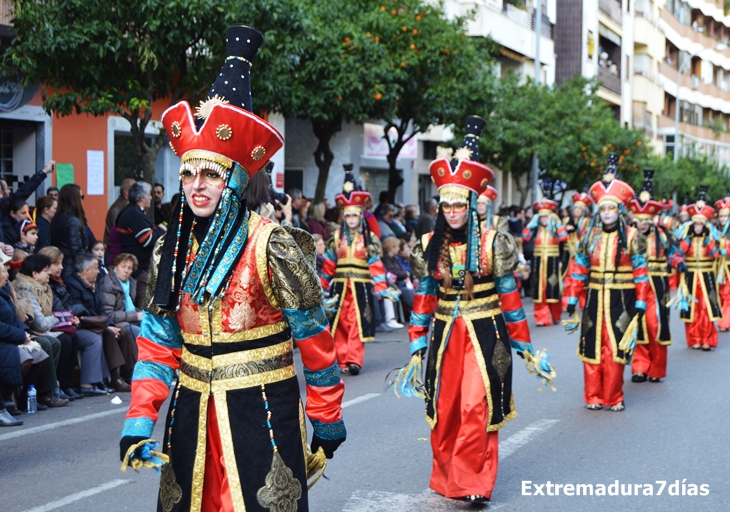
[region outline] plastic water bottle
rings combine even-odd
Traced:
[[[29,388],[27,394],[27,413],[32,414],[37,412],[37,393],[33,385],[29,385]]]

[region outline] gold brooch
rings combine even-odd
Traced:
[[[216,129],[216,135],[220,140],[224,141],[229,140],[232,136],[232,130],[230,126],[225,124],[220,124]]]
[[[464,179],[468,180],[471,179],[472,175],[472,172],[468,170],[467,170],[463,172],[463,175]]]
[[[445,176],[445,170],[443,168],[439,168],[438,171],[438,175],[441,177]]]
[[[264,156],[265,156],[266,152],[265,148],[262,146],[257,146],[252,150],[251,154],[251,158],[255,161],[261,160]]]
[[[480,184],[481,187],[485,188],[487,187],[489,182],[486,178],[482,180]]]
[[[171,126],[171,132],[173,136],[173,137],[177,138],[181,136],[182,132],[181,126],[179,122],[178,121],[174,121]]]
[[[355,199],[355,201],[359,203],[360,201],[361,203],[362,198],[359,196],[358,195]]]

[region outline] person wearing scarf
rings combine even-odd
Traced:
[[[584,364],[584,400],[589,410],[601,410],[604,406],[616,411],[624,411],[623,377],[624,365],[629,363],[637,338],[638,326],[643,320],[649,288],[646,259],[646,238],[635,228],[625,224],[625,206],[634,196],[634,191],[629,185],[617,178],[618,157],[609,154],[603,179],[590,187],[591,198],[597,204],[599,213],[581,241],[575,259],[575,266],[567,281],[568,313],[572,318],[563,322],[568,333],[580,329],[578,355]],[[578,299],[585,288],[589,288],[581,323],[576,311]]]
[[[672,343],[669,316],[670,295],[668,269],[672,268],[681,273],[686,272],[687,268],[676,240],[671,233],[658,222],[658,216],[664,209],[664,205],[653,198],[653,169],[644,169],[645,178],[639,196],[628,203],[628,209],[631,213],[637,228],[646,238],[646,254],[648,274],[650,286],[647,295],[646,315],[639,327],[635,352],[632,362],[632,382],[644,382],[648,380],[655,383],[666,376],[667,360],[667,346]]]
[[[288,230],[248,209],[242,197],[251,176],[260,171],[283,145],[283,138],[271,124],[253,114],[250,87],[251,63],[264,38],[253,26],[233,25],[226,31],[226,61],[196,115],[185,100],[164,111],[161,121],[180,160],[180,205],[166,233],[155,245],[149,271],[148,297],[137,342],[140,354],[134,370],[131,401],[120,439],[120,455],[124,468],[151,467],[161,471],[158,509],[168,512],[195,510],[297,510],[308,511],[308,477],[317,477],[347,435],[340,408],[344,389],[337,365],[334,344],[323,305],[322,291],[315,270],[315,248],[311,235],[295,229]],[[302,408],[294,360],[292,339],[300,351],[307,393],[306,408]],[[162,404],[167,400],[177,370],[177,377],[162,436],[155,441],[151,437]],[[306,444],[305,413],[313,428],[311,447]]]
[[[363,216],[363,209],[370,196],[368,192],[360,190],[352,172],[353,164],[345,164],[345,179],[343,185],[343,193],[336,196],[336,202],[343,210],[344,223],[328,239],[321,276],[321,284],[326,291],[332,287],[330,297],[338,297],[339,307],[332,323],[340,371],[356,376],[362,368],[365,350],[364,343],[374,340],[376,326],[373,317],[373,308],[381,306],[373,301],[373,290],[381,298],[390,297],[397,302],[397,296],[388,288],[385,269],[381,260],[382,245],[377,235],[370,231],[369,225]]]
[[[396,379],[396,391],[408,389],[399,384],[402,375],[408,375],[410,367],[416,367],[412,374],[419,375],[421,358],[427,357],[424,390],[419,386],[403,394],[425,398],[427,422],[431,428],[433,459],[430,488],[448,498],[483,504],[491,499],[498,468],[498,431],[516,416],[512,392],[512,348],[521,356],[532,355],[529,330],[513,274],[518,262],[518,252],[511,234],[492,228],[481,230],[481,222],[476,208],[479,195],[484,192],[494,175],[492,170],[478,161],[478,137],[486,122],[481,118],[471,115],[467,120],[467,135],[451,161],[444,158],[431,162],[430,173],[440,193],[440,205],[434,231],[423,235],[412,250],[411,269],[418,281],[409,328],[411,363],[401,371]],[[433,319],[433,329],[429,339],[429,328]]]
[[[714,322],[723,319],[718,293],[715,271],[715,262],[722,254],[723,248],[719,248],[712,234],[710,221],[716,210],[707,203],[707,187],[701,186],[698,200],[687,208],[691,219],[682,228],[680,238],[680,248],[684,254],[687,270],[681,278],[680,288],[687,290],[691,298],[688,302],[689,307],[680,311],[680,318],[685,324],[687,346],[708,351],[717,347],[718,335]]]

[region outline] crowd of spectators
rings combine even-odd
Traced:
[[[84,398],[129,391],[137,353],[136,338],[139,332],[147,285],[147,276],[155,242],[166,232],[166,226],[177,207],[177,193],[170,203],[164,203],[164,186],[127,179],[121,183],[119,197],[108,210],[102,240],[95,238],[84,210],[84,191],[76,184],[48,188],[45,196],[37,197],[33,212],[26,202],[54,168],[53,160],[13,192],[4,181],[0,180],[0,388],[3,400],[0,404],[0,426],[21,425],[20,413],[27,408],[27,389],[32,384],[38,392],[38,410],[59,407]],[[381,259],[386,271],[387,282],[394,292],[389,297],[373,296],[375,324],[380,332],[405,328],[412,310],[417,280],[410,271],[410,251],[420,238],[434,229],[438,210],[437,198],[429,198],[420,207],[389,202],[387,193],[381,193],[377,205],[366,204],[365,223],[382,243]],[[343,223],[341,209],[326,200],[312,203],[297,189],[287,190],[286,201],[274,199],[267,174],[259,173],[253,176],[244,198],[250,209],[283,225],[300,228],[312,234],[315,243],[317,271],[321,271],[328,241]],[[513,234],[526,263],[531,259],[531,244],[521,245],[521,230],[529,221],[531,211],[516,206],[499,208],[498,216],[505,218],[508,231]]]

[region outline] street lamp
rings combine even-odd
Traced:
[[[678,69],[675,106],[675,132],[674,157],[675,163],[678,159],[681,147],[680,143],[679,128],[679,123],[680,119],[679,115],[680,109],[680,102],[679,97],[682,73],[685,68],[691,61],[695,57],[709,48],[702,48],[702,49],[690,55],[684,59]],[[728,49],[728,46],[724,44],[717,44],[711,49],[719,51],[723,51]]]
[[[542,6],[546,3],[545,0],[537,0],[535,24],[536,39],[535,50],[535,82],[538,86],[541,81],[541,69],[540,48],[542,24]],[[538,185],[539,164],[537,152],[533,156],[531,170],[531,177],[532,187],[531,194],[533,203],[537,201],[539,192]]]

